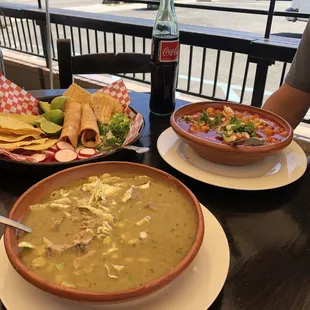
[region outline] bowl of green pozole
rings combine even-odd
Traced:
[[[204,232],[203,217],[199,202],[190,190],[176,178],[164,172],[148,166],[124,162],[106,162],[79,166],[62,171],[44,179],[27,190],[17,201],[10,212],[9,217],[32,228],[32,234],[23,233],[7,226],[4,236],[5,249],[11,264],[23,278],[40,289],[62,298],[87,302],[119,302],[142,297],[163,287],[185,270],[195,257],[202,243]]]

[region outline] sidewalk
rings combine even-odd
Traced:
[[[79,11],[81,11],[91,13],[104,13],[109,12],[124,11],[131,10],[144,9],[146,8],[146,4],[128,4],[124,3],[124,4],[107,5],[99,4],[88,5],[69,7],[64,7],[64,9]]]

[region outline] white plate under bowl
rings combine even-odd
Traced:
[[[202,206],[205,224],[205,233],[201,249],[192,263],[181,275],[165,288],[146,297],[134,301],[111,305],[97,305],[81,304],[61,299],[40,290],[23,279],[13,268],[9,262],[4,248],[3,237],[0,241],[0,298],[5,306],[9,310],[16,310],[20,309],[27,310],[84,310],[88,309],[121,310],[186,310],[190,309],[199,310],[206,310],[214,301],[220,292],[226,279],[229,267],[230,256],[228,242],[222,227],[212,213]]]
[[[307,158],[304,152],[298,144],[294,141],[284,149],[276,154],[264,158],[263,160],[251,165],[243,166],[229,166],[217,164],[206,160],[202,158],[189,146],[180,139],[178,137],[171,127],[162,132],[157,141],[157,148],[162,158],[171,166],[182,173],[204,183],[226,188],[242,190],[264,190],[278,188],[289,184],[299,179],[305,172],[307,168]]]

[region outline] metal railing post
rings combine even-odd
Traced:
[[[253,91],[252,96],[251,105],[257,107],[261,107],[263,103],[265,89],[268,71],[270,65],[274,64],[274,61],[269,60],[250,57],[250,62],[256,63],[256,70]],[[275,7],[276,0],[270,0],[270,2],[264,37],[265,40],[269,40],[272,24]]]
[[[46,67],[49,68],[48,50],[47,47],[47,34],[46,23],[41,21],[38,21],[37,24],[39,25],[41,38],[43,52],[46,63]]]
[[[275,62],[270,60],[262,59],[261,59],[250,57],[250,62],[258,64],[256,66],[256,70],[254,84],[252,96],[251,105],[257,107],[261,107],[263,103],[265,89],[268,72],[269,66],[273,65]]]
[[[5,67],[3,55],[1,48],[0,50],[0,71],[4,76],[6,75],[5,71]]]
[[[269,39],[270,35],[271,29],[273,18],[275,8],[275,4],[276,0],[270,0],[270,4],[268,14],[266,25],[265,31],[265,35],[264,37],[265,39]]]

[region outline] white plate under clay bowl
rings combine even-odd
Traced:
[[[180,139],[179,139],[171,127],[163,132],[159,137],[157,143],[157,147],[160,155],[168,164],[180,172],[197,180],[205,183],[225,188],[241,190],[264,190],[278,188],[292,183],[297,180],[305,173],[307,166],[307,159],[305,153],[298,144],[294,141],[284,149],[276,154],[265,158],[261,161],[248,166],[229,166],[217,164],[206,160],[202,158],[189,146]]]
[[[119,304],[107,305],[97,305],[81,304],[58,298],[42,291],[25,281],[13,268],[9,262],[4,247],[3,239],[0,240],[0,297],[7,310],[74,310],[94,310],[92,309],[112,310],[205,310],[209,308],[220,292],[224,284],[228,273],[230,257],[228,242],[225,234],[220,224],[210,211],[202,206],[205,224],[205,233],[202,245],[196,257],[189,267],[176,279],[164,288],[146,297],[132,301]]]

